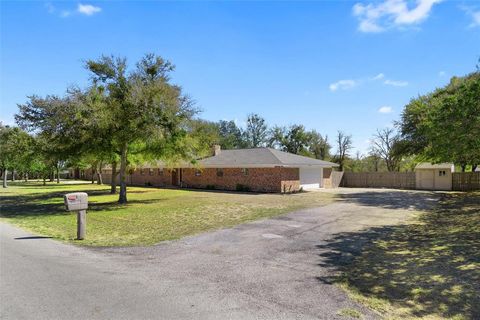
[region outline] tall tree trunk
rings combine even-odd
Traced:
[[[91,170],[91,183],[94,184],[95,180],[96,169],[95,166],[92,165]]]
[[[472,167],[472,172],[475,172],[476,168],[477,170],[478,164],[473,164]]]
[[[55,179],[55,173],[53,169],[50,173],[50,182],[53,182]]]
[[[8,187],[7,182],[7,178],[8,170],[5,168],[3,171],[3,188],[7,188]]]
[[[113,194],[117,193],[116,192],[116,185],[117,167],[117,163],[115,160],[112,164],[111,182],[111,189],[110,193]]]
[[[119,198],[118,202],[121,204],[127,203],[127,196],[126,177],[127,155],[127,144],[123,144],[121,151],[120,176],[120,189]]]
[[[24,181],[27,182],[28,182],[28,174],[26,171],[24,174]]]
[[[46,178],[47,177],[43,176],[43,186],[47,185],[46,184]]]
[[[466,164],[462,164],[461,167],[461,171],[464,172],[466,171]]]
[[[97,184],[99,185],[103,184],[102,175],[102,164],[100,161],[99,167],[97,173]]]
[[[11,180],[13,183],[15,180],[15,169],[12,169],[12,173]]]
[[[58,165],[56,168],[56,172],[57,184],[61,183],[60,182],[59,167]]]

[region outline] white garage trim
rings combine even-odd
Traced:
[[[323,187],[323,168],[315,167],[300,167],[299,169],[300,183],[300,187],[304,189],[310,189],[319,188]]]

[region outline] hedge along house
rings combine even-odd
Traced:
[[[199,160],[197,167],[188,164],[175,168],[167,168],[160,163],[155,167],[144,167],[132,170],[127,178],[127,184],[141,186],[146,185],[164,187],[174,186],[188,188],[267,192],[295,192],[305,189],[313,189],[331,185],[328,180],[330,175],[324,179],[324,171],[330,173],[333,167],[339,166],[334,163],[297,155],[269,148],[261,148],[220,150],[219,146],[215,146],[214,156]],[[109,183],[111,170],[107,169],[103,171],[104,182]],[[84,177],[89,180],[92,174],[88,171]]]

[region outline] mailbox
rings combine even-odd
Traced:
[[[64,201],[67,211],[77,211],[77,239],[82,241],[85,237],[86,233],[86,210],[88,207],[88,197],[87,193],[81,192],[75,193],[64,194]]]
[[[81,192],[77,192],[79,193],[71,193],[64,195],[64,200],[66,208],[66,210],[71,211],[77,211],[86,210],[88,207],[88,197],[87,193]]]

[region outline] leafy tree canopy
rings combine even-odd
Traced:
[[[451,79],[450,83],[446,86],[426,95],[414,99],[404,108],[400,125],[402,135],[407,144],[406,148],[410,154],[417,154],[433,162],[453,162],[461,165],[464,170],[468,163],[474,169],[480,162],[480,72],[478,71],[463,77],[455,77]]]

